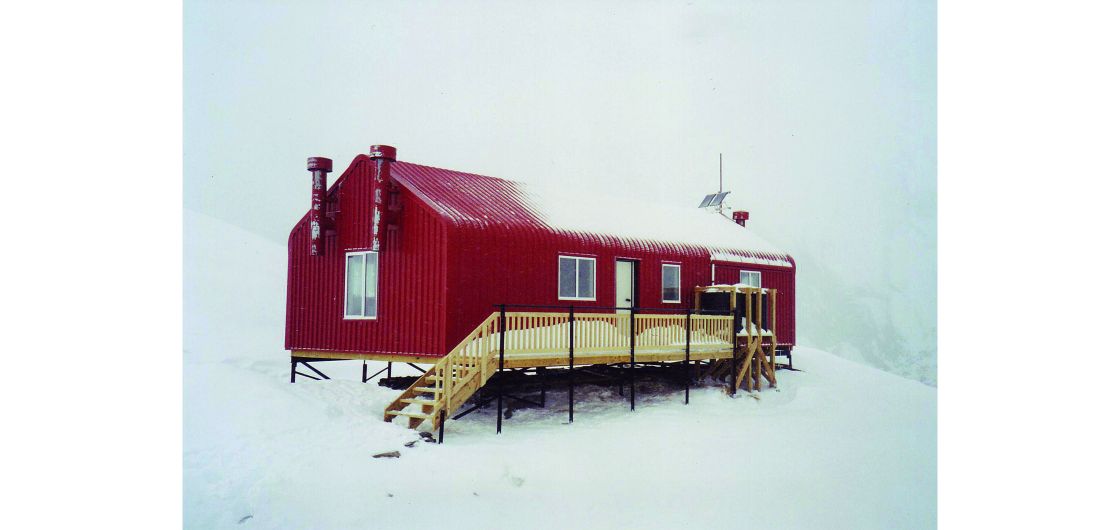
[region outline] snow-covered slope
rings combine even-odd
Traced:
[[[779,371],[780,389],[730,399],[717,387],[695,389],[687,407],[679,389],[657,384],[640,390],[636,413],[612,389],[580,388],[574,424],[566,425],[566,392],[550,393],[547,410],[517,409],[496,437],[491,410],[449,423],[444,446],[422,443],[405,448],[417,433],[380,420],[381,411],[397,392],[359,381],[360,363],[340,362],[320,365],[334,380],[288,382],[288,366],[282,346],[285,252],[280,246],[206,216],[188,211],[185,218],[184,457],[184,519],[187,528],[399,528],[446,524],[458,528],[683,528],[747,527],[770,528],[933,528],[936,523],[936,389],[813,349],[797,348],[794,361],[803,372]],[[371,454],[399,449],[400,459],[372,459]]]
[[[760,220],[757,224],[759,232],[774,241],[780,241],[797,261],[797,338],[799,344],[826,350],[834,354],[935,386],[937,382],[937,289],[936,248],[922,243],[936,241],[936,233],[914,221],[885,223],[877,227],[878,232],[867,234],[870,239],[891,241],[891,248],[905,248],[906,252],[870,252],[858,250],[853,242],[831,239],[822,233],[810,233],[800,226],[785,226]]]

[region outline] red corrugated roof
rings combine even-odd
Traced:
[[[530,208],[525,198],[523,183],[485,176],[403,162],[393,162],[391,169],[392,177],[447,219],[459,225],[502,226],[514,228],[526,228],[545,229],[549,228]]]
[[[670,234],[651,221],[652,215],[607,217],[603,222],[586,224],[556,215],[557,208],[567,208],[567,204],[549,204],[550,198],[525,184],[504,179],[398,161],[391,164],[391,176],[448,221],[460,226],[495,227],[517,230],[545,231],[559,234],[601,236],[630,246],[662,248],[666,245],[679,245],[709,252],[715,261],[768,262],[792,265],[792,258],[745,229],[715,213],[681,211],[670,215],[679,215],[682,223],[685,217],[694,224]],[[598,213],[607,214],[605,209],[580,214],[592,218]],[[659,217],[663,227],[667,223],[675,227],[680,223]],[[712,239],[711,232],[719,232],[720,237]]]

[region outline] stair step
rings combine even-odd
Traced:
[[[406,398],[405,398],[400,400],[401,402],[406,403],[424,405],[433,406],[438,405],[439,402],[434,400]]]
[[[399,411],[386,411],[386,414],[396,416],[401,416],[418,419],[425,419],[423,420],[431,419],[431,415],[424,414]]]
[[[431,387],[417,387],[413,390],[419,393],[430,393],[435,394],[438,390],[438,389]]]

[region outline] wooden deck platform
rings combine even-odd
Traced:
[[[712,289],[723,289],[731,294],[731,310],[735,309],[735,294],[767,294],[769,319],[763,319],[762,296],[748,296],[740,333],[735,333],[736,324],[730,310],[727,315],[697,314],[689,310],[682,314],[654,314],[562,312],[494,312],[385,409],[384,421],[406,416],[411,429],[428,422],[434,431],[500,370],[527,368],[708,360],[713,362],[708,373],[722,373],[735,378],[734,388],[746,383],[746,391],[759,390],[763,378],[775,386],[775,329],[764,329],[763,321],[774,322],[777,290],[737,286],[696,288],[710,293]]]

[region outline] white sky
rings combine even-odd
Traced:
[[[731,206],[751,210],[751,227],[799,260],[799,339],[892,369],[933,359],[936,346],[936,9],[934,2],[861,1],[800,2],[454,2],[186,2],[184,37],[185,206],[228,221],[281,243],[309,203],[308,155],[331,156],[339,169],[374,142],[395,145],[402,160],[530,182],[560,181],[606,194],[664,203],[695,203],[718,186],[718,153],[724,153],[724,178]]]

